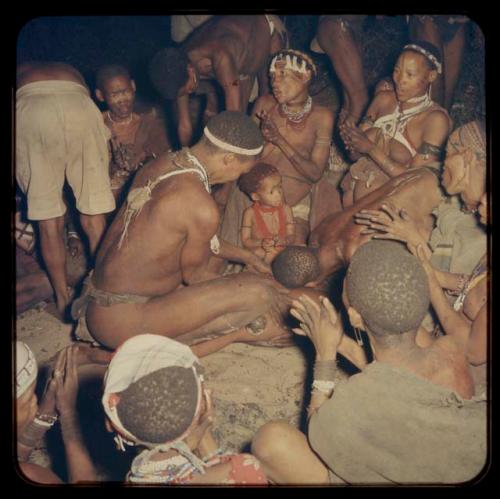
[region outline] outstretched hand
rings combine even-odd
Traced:
[[[291,315],[300,321],[300,327],[292,329],[294,333],[309,337],[315,346],[317,357],[319,359],[326,359],[335,358],[336,353],[344,332],[338,315],[330,301],[324,297],[320,297],[321,305],[318,304],[306,295],[301,295],[298,300],[294,300],[292,303]]]
[[[379,210],[362,210],[353,216],[356,224],[361,225],[366,225],[367,229],[363,230],[360,234],[373,234],[372,239],[385,239],[399,241],[406,243],[410,252],[416,256],[416,247],[420,244],[425,244],[425,242],[420,234],[414,221],[404,209],[398,210],[389,204],[383,204]]]

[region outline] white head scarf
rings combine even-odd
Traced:
[[[123,442],[133,446],[135,443],[149,447],[158,447],[158,443],[143,442],[125,429],[119,418],[116,407],[110,400],[110,395],[122,392],[132,384],[148,374],[167,367],[174,366],[192,368],[197,382],[198,390],[196,414],[198,414],[201,406],[202,394],[201,383],[204,379],[197,371],[199,361],[188,346],[166,337],[150,334],[142,334],[131,338],[123,343],[117,350],[107,369],[104,381],[105,386],[102,401],[105,412],[119,433],[115,439],[120,449],[124,450]],[[188,428],[185,432],[173,441],[162,445],[162,448],[170,447],[186,438],[191,428]]]
[[[34,355],[31,349],[24,342],[16,341],[16,398],[20,398],[36,379],[38,370],[37,367],[37,363]]]

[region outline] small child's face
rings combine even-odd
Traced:
[[[263,179],[257,191],[253,194],[252,198],[265,206],[277,207],[283,204],[283,192],[281,175],[277,174],[273,174]]]

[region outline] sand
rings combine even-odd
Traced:
[[[222,449],[234,452],[248,451],[252,436],[267,421],[283,419],[298,427],[304,427],[305,405],[308,401],[311,370],[312,347],[307,339],[297,338],[297,346],[276,348],[239,344],[231,345],[222,350],[201,359],[207,386],[212,390],[216,417],[214,432]],[[118,481],[122,479],[134,454],[133,450],[122,453],[115,448],[113,436],[104,429],[104,414],[100,404],[102,378],[89,375],[90,367],[82,369],[79,400],[79,408],[84,435],[92,457],[98,466],[100,479],[104,481]],[[60,350],[71,343],[72,325],[64,324],[47,312],[43,304],[18,316],[17,323],[17,337],[31,347],[39,363],[40,373],[39,393],[42,387],[48,361]],[[64,455],[57,424],[33,453],[29,460],[44,466],[50,466],[64,478],[65,474]],[[339,379],[346,378],[345,372],[338,370]]]

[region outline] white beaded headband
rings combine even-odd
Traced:
[[[260,153],[263,149],[263,145],[257,148],[253,149],[246,149],[236,146],[227,143],[219,139],[212,134],[209,130],[207,126],[204,129],[204,135],[215,145],[222,149],[235,153],[250,156],[256,155]]]
[[[437,71],[440,75],[442,72],[442,65],[433,54],[421,47],[417,45],[413,44],[409,44],[404,46],[403,50],[410,49],[415,51],[423,55],[435,65],[437,69]]]
[[[277,61],[285,61],[285,69],[287,69],[304,74],[306,74],[307,70],[307,61],[301,56],[302,62],[299,66],[298,55],[286,54],[277,54],[272,60],[270,65],[269,72],[275,72],[276,70],[275,65]],[[316,68],[312,65],[312,71],[316,74]]]

